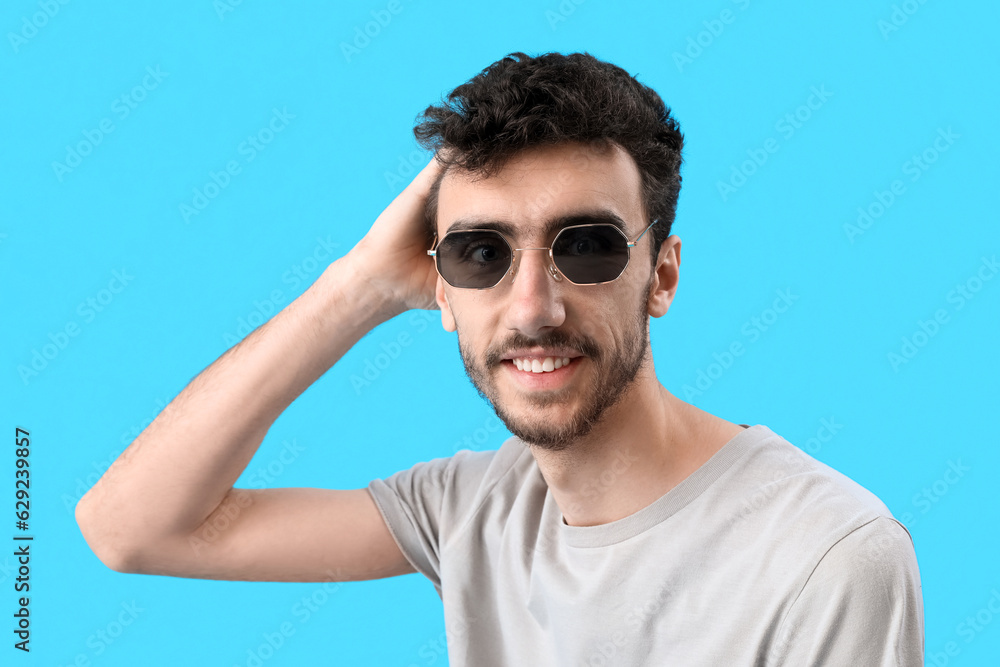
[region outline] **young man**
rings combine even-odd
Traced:
[[[493,665],[923,665],[923,616],[919,574],[909,533],[873,494],[795,447],[763,425],[733,424],[677,399],[657,381],[648,336],[649,316],[665,316],[678,287],[681,241],[670,232],[679,189],[682,135],[659,97],[624,71],[585,54],[511,55],[453,91],[446,103],[427,109],[415,135],[438,153],[349,253],[337,261],[298,299],[196,377],[81,500],[76,513],[84,536],[104,563],[117,570],[191,577],[275,581],[358,580],[421,572],[443,598],[452,664]],[[371,328],[411,308],[441,309],[443,328],[456,332],[467,374],[514,436],[495,451],[459,451],[353,490],[295,489],[241,490],[232,486],[281,412]],[[224,515],[228,528],[209,530]]]

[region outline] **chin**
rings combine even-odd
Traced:
[[[584,418],[579,409],[573,410],[570,415],[561,410],[537,410],[545,415],[532,414],[532,407],[514,410],[509,410],[495,405],[494,408],[497,415],[512,434],[532,446],[550,451],[560,451],[571,447],[575,441],[587,435],[593,428],[594,422]],[[557,411],[561,414],[550,414]]]

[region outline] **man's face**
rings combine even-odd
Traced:
[[[512,284],[508,273],[495,288],[483,290],[454,288],[438,278],[437,297],[446,330],[457,330],[461,355],[469,378],[513,434],[535,446],[554,451],[570,446],[572,441],[587,434],[624,395],[642,366],[648,350],[648,320],[647,299],[654,274],[648,258],[653,235],[648,232],[630,252],[629,264],[620,278],[607,284],[579,285],[553,278],[546,250],[515,251],[516,275]],[[457,224],[488,229],[504,223],[510,227],[501,230],[515,249],[548,247],[560,229],[551,222],[567,216],[616,216],[625,223],[625,233],[632,242],[650,222],[644,219],[638,168],[630,156],[618,145],[601,152],[581,144],[564,144],[524,150],[492,178],[476,180],[466,172],[450,171],[441,182],[437,213],[439,239]]]

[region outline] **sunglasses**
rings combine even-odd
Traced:
[[[487,289],[495,287],[510,270],[512,283],[517,271],[516,252],[526,250],[547,250],[550,258],[550,273],[557,281],[564,277],[573,284],[588,285],[608,283],[620,277],[629,263],[630,250],[658,220],[653,220],[633,242],[618,227],[607,223],[574,225],[561,229],[549,247],[539,248],[514,248],[502,234],[494,230],[476,229],[451,232],[445,235],[438,245],[436,237],[434,244],[427,254],[434,257],[439,275],[454,288]]]

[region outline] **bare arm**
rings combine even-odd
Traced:
[[[227,352],[195,378],[132,443],[77,505],[76,516],[86,541],[104,563],[116,570],[206,578],[295,581],[369,579],[414,571],[398,549],[367,490],[284,489],[252,490],[232,488],[276,419],[294,399],[324,373],[373,327],[410,308],[434,308],[435,271],[424,251],[423,204],[439,168],[434,159],[378,218],[368,234],[349,254],[333,263],[305,293]]]

